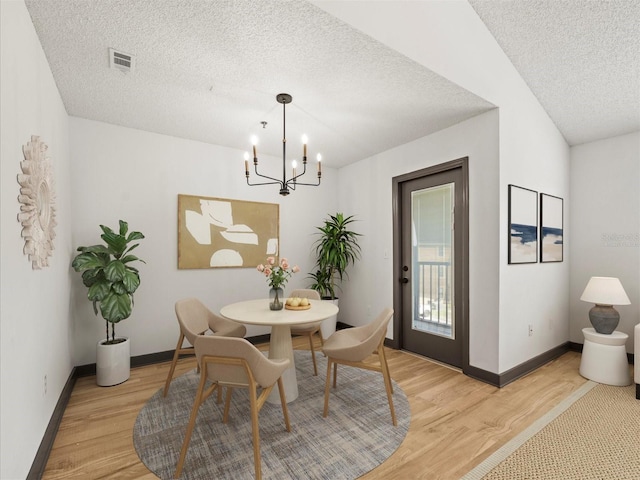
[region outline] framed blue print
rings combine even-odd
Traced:
[[[508,258],[508,264],[516,264],[537,263],[538,243],[538,192],[511,184],[509,185],[508,200],[509,204],[508,215],[509,229]]]
[[[563,261],[563,199],[558,197],[542,193],[540,195],[540,222],[541,226],[540,239],[540,261],[543,263]]]

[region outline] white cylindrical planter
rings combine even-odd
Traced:
[[[96,368],[96,381],[98,386],[112,386],[122,383],[128,379],[130,375],[130,340],[125,337],[125,341],[115,344],[105,345],[106,340],[99,341],[97,345]]]
[[[336,314],[322,321],[320,329],[321,334],[323,339],[326,339],[333,334],[336,330],[337,318],[337,314]],[[323,299],[323,301],[331,302],[338,307],[338,298],[332,300],[330,299],[327,300]]]

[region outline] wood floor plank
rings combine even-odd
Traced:
[[[407,395],[411,411],[411,422],[406,439],[394,454],[384,463],[361,478],[365,480],[376,480],[401,478],[457,480],[587,381],[578,374],[580,353],[569,352],[532,373],[500,389],[468,377],[458,371],[406,352],[386,349],[391,375]],[[76,383],[56,437],[43,478],[47,480],[68,479],[149,479],[156,478],[140,461],[133,446],[132,431],[138,412],[155,392],[163,387],[169,367],[169,362],[132,369],[131,378],[119,386],[105,388],[96,386],[94,377],[80,378]],[[180,360],[176,369],[176,377],[194,368],[197,364],[192,356]],[[306,338],[294,338],[296,348],[305,349]]]

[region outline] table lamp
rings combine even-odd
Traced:
[[[620,318],[619,314],[613,307],[613,305],[629,305],[630,301],[621,283],[618,278],[608,277],[591,277],[580,299],[586,302],[595,303],[595,305],[589,312],[589,319],[596,332],[603,334],[611,334],[617,326]]]

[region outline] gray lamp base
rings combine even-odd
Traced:
[[[618,312],[612,306],[596,304],[589,312],[589,318],[592,325],[597,333],[606,334],[611,334],[618,325],[620,317]]]

